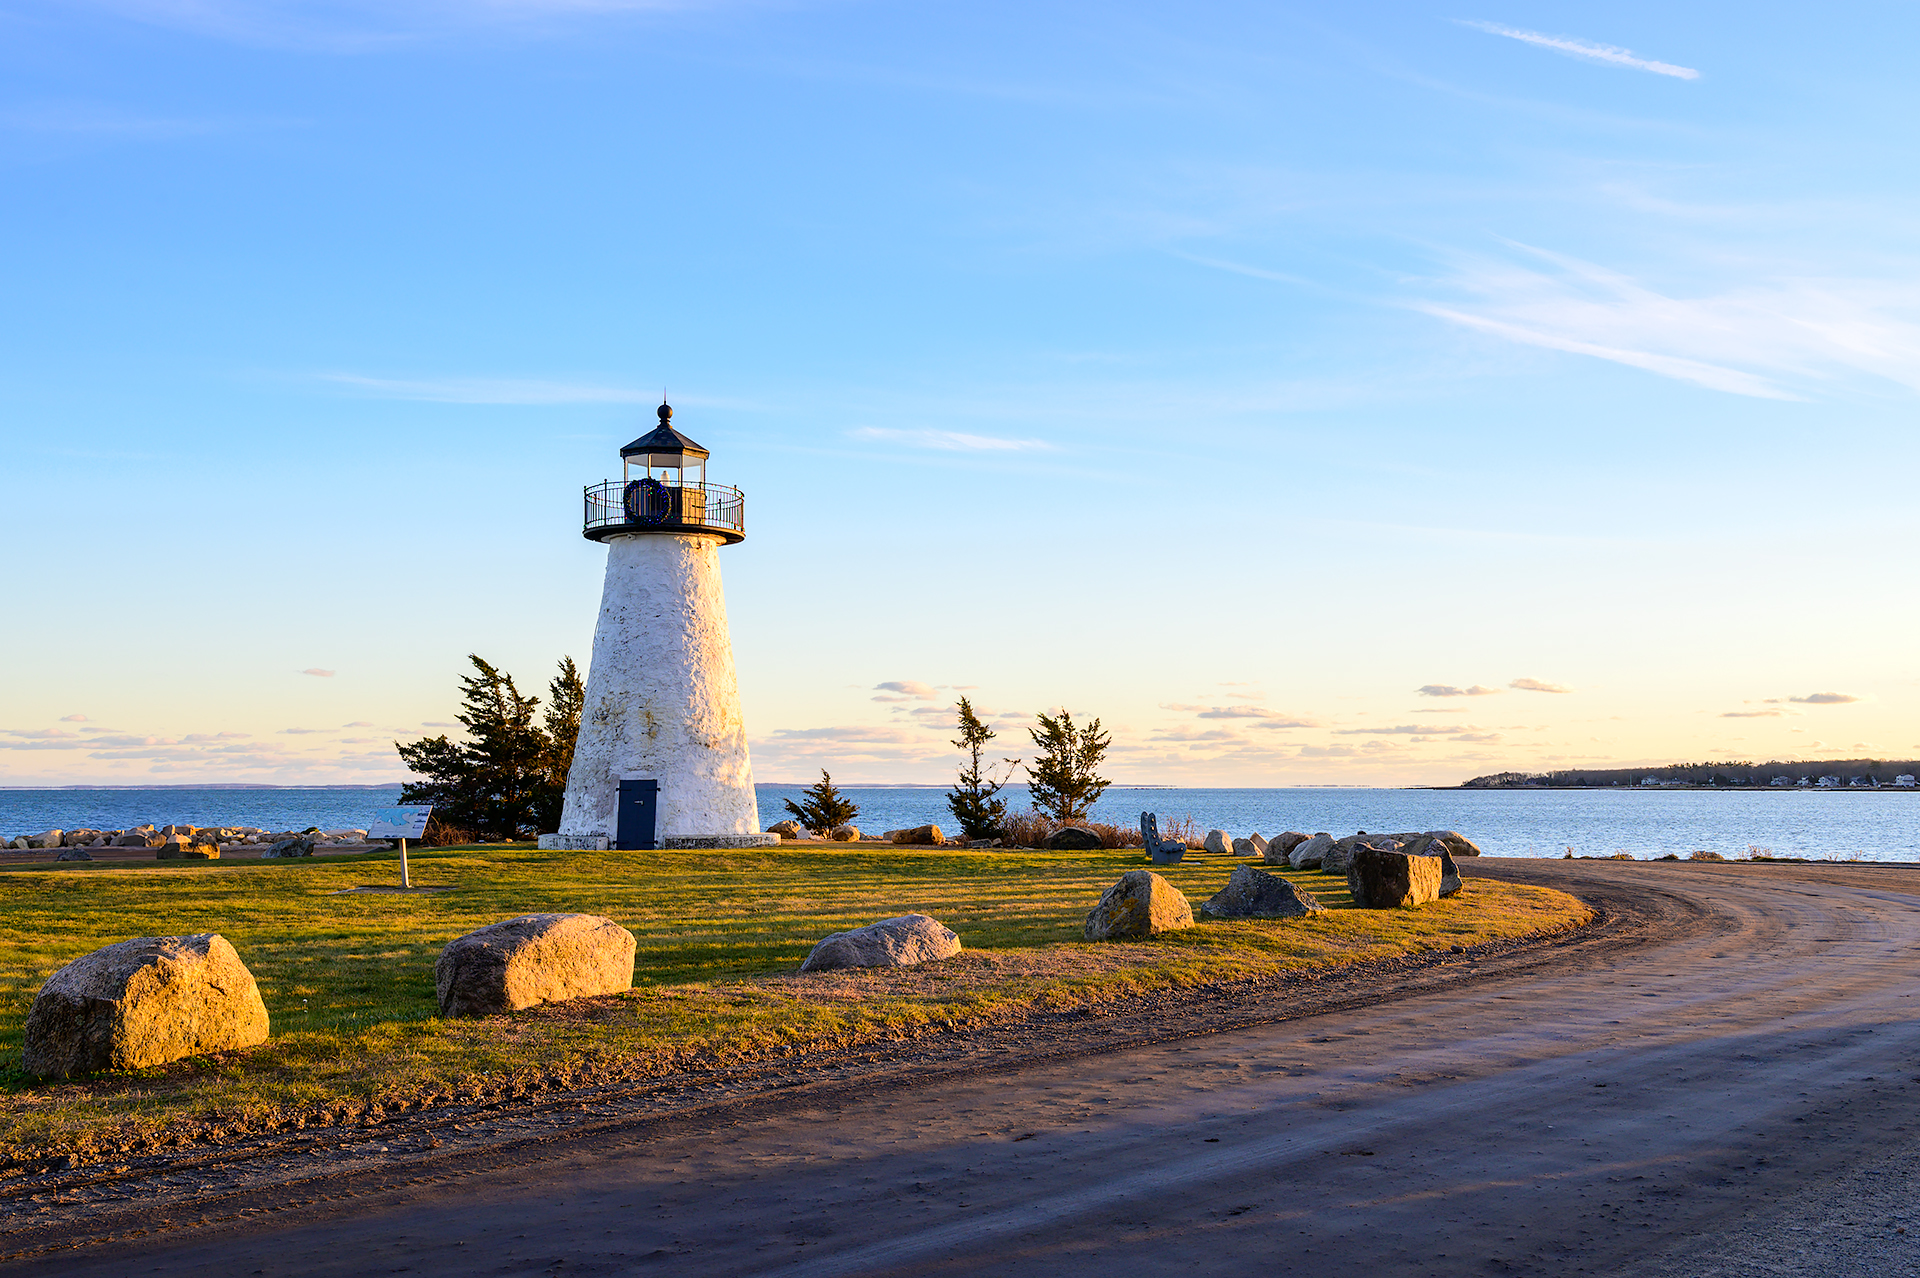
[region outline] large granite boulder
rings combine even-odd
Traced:
[[[1383,834],[1371,834],[1363,831],[1334,841],[1322,857],[1321,869],[1326,872],[1344,874],[1350,868],[1355,851],[1361,847],[1392,850],[1401,847],[1402,837]]]
[[[775,834],[784,839],[796,839],[802,837],[804,830],[796,821],[790,819],[777,822],[767,828],[767,833]]]
[[[55,858],[56,861],[69,862],[91,861],[93,857],[89,851],[82,847],[68,847],[62,849]]]
[[[1234,851],[1232,838],[1222,829],[1213,829],[1208,831],[1203,842],[1203,847],[1206,852],[1216,855],[1231,855]]]
[[[70,848],[91,846],[100,836],[102,832],[95,829],[79,829],[65,832],[62,841],[62,846]]]
[[[1043,841],[1046,848],[1053,850],[1087,851],[1100,849],[1103,845],[1101,837],[1092,830],[1075,826],[1065,826],[1049,834]]]
[[[262,859],[299,858],[313,856],[315,846],[312,840],[307,838],[295,838],[278,841],[265,848],[260,854]]]
[[[116,837],[112,841],[112,846],[120,847],[143,848],[157,846],[159,841],[156,835],[152,837],[145,833],[137,831],[129,831]]]
[[[440,1012],[446,1016],[483,1016],[521,1010],[538,1004],[621,992],[631,988],[636,943],[633,934],[610,919],[587,914],[532,914],[493,924],[456,938],[443,949],[434,968]]]
[[[1264,839],[1257,846],[1254,839],[1237,837],[1232,840],[1232,851],[1235,856],[1244,857],[1256,857],[1261,856],[1264,848]]]
[[[64,831],[57,829],[53,829],[26,837],[28,849],[56,849],[63,845]]]
[[[1297,869],[1322,869],[1325,855],[1335,842],[1330,833],[1320,832],[1300,842],[1291,849],[1288,858],[1290,866]]]
[[[1386,849],[1360,844],[1353,851],[1347,877],[1354,907],[1380,909],[1418,906],[1439,899],[1441,863],[1438,857],[1409,855],[1397,849]]]
[[[253,977],[223,936],[212,934],[141,938],[110,945],[78,958],[55,972],[38,993],[27,1016],[22,1066],[28,1074],[43,1077],[146,1068],[196,1054],[254,1046],[268,1038],[268,1015]]]
[[[1312,836],[1298,831],[1285,831],[1269,840],[1268,859],[1277,863],[1289,857],[1293,850]]]
[[[1220,919],[1261,918],[1265,919],[1298,918],[1324,909],[1313,895],[1279,876],[1245,865],[1234,868],[1226,887],[1201,905],[1201,914]]]
[[[1087,916],[1084,931],[1087,940],[1136,940],[1193,926],[1193,915],[1187,899],[1164,878],[1149,871],[1130,871],[1104,892],[1097,905]]]
[[[1462,882],[1451,854],[1449,846],[1438,834],[1421,834],[1402,846],[1401,850],[1411,855],[1437,857],[1441,863],[1441,876],[1439,895],[1444,898],[1454,895],[1462,889]]]
[[[191,843],[188,836],[167,836],[161,844],[155,854],[157,860],[203,860],[218,859],[222,853],[216,845],[199,845]]]
[[[799,969],[803,972],[856,968],[906,967],[957,955],[963,949],[956,933],[927,915],[912,913],[825,937],[815,946]]]
[[[902,845],[925,846],[936,846],[945,844],[945,838],[939,826],[930,824],[910,829],[891,832],[892,843]]]
[[[1483,852],[1471,841],[1456,831],[1446,830],[1439,830],[1426,832],[1432,837],[1445,843],[1452,857],[1479,857]]]
[[[830,833],[831,840],[838,842],[859,842],[862,836],[858,827],[846,824],[833,827]]]

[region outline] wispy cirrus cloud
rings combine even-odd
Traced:
[[[1552,35],[1480,20],[1455,19],[1461,25],[1588,61],[1623,67],[1684,80],[1697,80],[1701,73],[1696,69],[1639,57],[1628,49],[1573,37]]]
[[[1513,343],[1606,360],[1728,394],[1790,402],[1832,392],[1847,378],[1863,375],[1920,390],[1920,283],[1895,265],[1877,279],[1779,275],[1745,279],[1733,286],[1690,296],[1649,286],[1625,273],[1534,246],[1506,241],[1515,256],[1460,255],[1450,274],[1434,282],[1456,297],[1411,300],[1409,308]]]
[[[326,678],[336,677],[337,671],[329,669],[317,668],[307,668],[296,673],[310,676]]]
[[[1782,717],[1786,713],[1778,710],[1754,710],[1750,711],[1742,711],[1724,712],[1718,717],[1735,718]]]
[[[413,401],[481,405],[523,405],[546,406],[617,403],[655,403],[659,397],[655,390],[592,383],[531,379],[485,378],[458,378],[394,379],[337,372],[318,374],[316,379],[369,397]]]
[[[1473,697],[1499,694],[1500,689],[1490,688],[1475,684],[1465,688],[1450,685],[1428,684],[1416,689],[1417,695],[1428,697],[1455,697],[1464,696]]]
[[[850,438],[904,444],[909,446],[944,451],[1001,452],[1056,451],[1055,446],[1044,441],[1033,439],[1015,439],[928,428],[901,429],[876,427],[859,427],[848,432]]]
[[[1849,704],[1861,701],[1862,698],[1854,695],[1834,692],[1818,692],[1803,696],[1794,696],[1787,699],[1796,704],[1821,705]]]
[[[1575,690],[1568,686],[1528,677],[1522,677],[1511,681],[1508,686],[1512,689],[1555,694],[1570,694]]]
[[[627,15],[722,7],[713,0],[89,0],[92,6],[141,22],[239,43],[336,53],[369,53],[488,28],[505,28],[517,34],[565,29],[573,21]]]

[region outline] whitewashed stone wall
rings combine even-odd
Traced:
[[[658,833],[661,840],[746,836],[758,832],[758,817],[718,561],[718,536],[650,533],[609,538],[606,575],[577,744],[570,770],[559,834],[562,839],[616,834],[617,783],[625,776],[659,780]]]

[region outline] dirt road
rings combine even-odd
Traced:
[[[1241,1029],[1189,1024],[1168,1042],[987,1061],[914,1079],[898,1071],[770,1092],[678,1123],[638,1117],[400,1175],[292,1181],[188,1229],[179,1199],[121,1218],[111,1238],[47,1250],[49,1234],[16,1214],[0,1237],[20,1244],[8,1272],[96,1275],[622,1274],[835,1276],[881,1274],[1367,1274],[1896,1275],[1920,1272],[1920,866],[1732,866],[1481,860],[1467,872],[1561,886],[1605,905],[1612,921],[1589,938],[1504,962],[1442,964],[1407,976],[1408,995],[1335,999],[1337,1011],[1267,1004]]]

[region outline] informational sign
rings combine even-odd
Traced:
[[[422,839],[433,805],[395,807],[379,811],[375,814],[368,832],[369,839]]]

